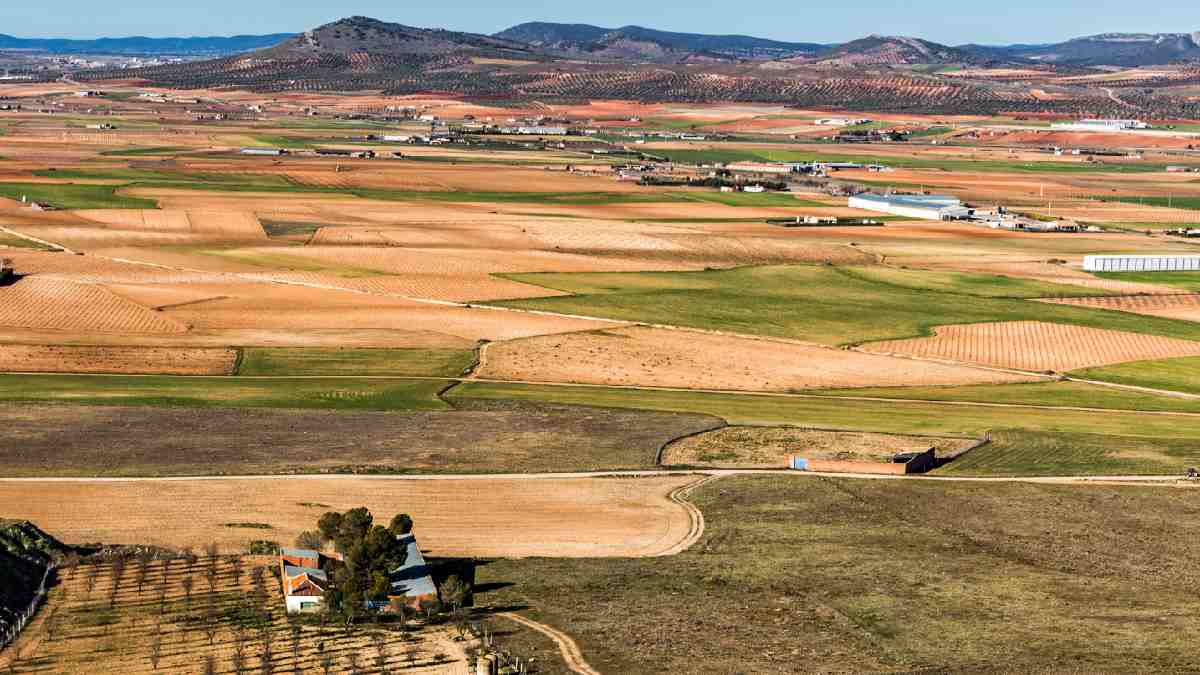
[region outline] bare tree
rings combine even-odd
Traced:
[[[160,628],[156,626],[155,632],[151,640],[149,648],[149,659],[153,669],[157,671],[162,655],[162,638]]]
[[[203,660],[203,664],[202,675],[216,675],[216,658],[211,654],[207,654]]]
[[[182,556],[188,569],[189,569],[195,565],[197,561],[197,556],[192,547],[188,546],[182,550]]]
[[[185,599],[186,607],[190,610],[195,579],[188,570],[185,574],[181,581],[182,586],[185,594]]]
[[[92,559],[90,562],[87,577],[87,591],[89,595],[93,592],[97,583],[100,572],[98,560]]]
[[[383,634],[375,634],[372,639],[375,652],[375,665],[380,675],[388,675],[388,666],[387,668],[388,656],[387,642]]]
[[[231,555],[228,559],[231,566],[231,572],[235,587],[240,586],[240,580],[244,570],[244,562],[240,555]]]
[[[60,626],[60,618],[57,607],[56,607],[50,611],[45,620],[45,632],[48,641],[52,642],[55,640],[55,636]]]
[[[321,658],[320,663],[322,669],[323,675],[330,675],[333,669],[334,659],[332,655],[328,653],[324,653]]]
[[[211,647],[219,628],[217,621],[217,614],[214,596],[210,593],[206,598],[206,602],[204,626],[204,631]]]
[[[294,671],[298,673],[300,656],[302,631],[302,627],[297,623],[293,622],[290,627],[291,641],[291,651],[293,659],[293,663]]]
[[[262,650],[260,654],[260,672],[264,675],[271,675],[273,672],[273,656],[271,642],[268,638],[262,645]]]
[[[347,653],[346,658],[350,675],[360,675],[361,671],[359,661],[359,657],[357,652],[352,650]]]
[[[149,551],[142,551],[137,555],[136,564],[136,577],[137,590],[140,595],[148,576],[149,570],[149,565],[151,558]]]
[[[237,675],[244,673],[246,664],[245,659],[246,637],[244,628],[239,625],[235,629],[233,661],[234,669]]]

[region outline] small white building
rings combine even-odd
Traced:
[[[1089,255],[1084,258],[1083,267],[1084,271],[1101,272],[1117,272],[1200,271],[1200,255],[1183,255],[1160,254],[1156,255]]]
[[[950,220],[965,219],[971,215],[972,210],[962,204],[959,199],[948,196],[926,195],[887,195],[861,194],[849,198],[848,207],[926,220]]]

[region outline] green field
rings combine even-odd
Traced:
[[[278,252],[255,249],[200,249],[195,252],[220,257],[255,266],[275,270],[322,273],[347,279],[386,276],[386,272],[347,265],[327,264],[315,259],[296,255],[289,255],[286,247],[281,247]]]
[[[157,209],[157,202],[153,200],[116,195],[117,186],[99,185],[28,183],[16,183],[0,182],[0,196],[16,200],[27,197],[29,201],[44,202],[61,209],[105,209],[109,208],[132,209]]]
[[[939,401],[962,401],[967,402],[1092,408],[1165,412],[1192,412],[1200,414],[1200,400],[1187,399],[1119,389],[1076,382],[1062,381],[992,385],[926,386],[821,390],[813,393],[820,395]],[[1095,377],[1090,379],[1117,381],[1110,377]]]
[[[824,207],[828,204],[808,199],[799,199],[789,193],[768,192],[758,193],[733,192],[729,193],[713,192],[687,192],[676,194],[684,195],[689,199],[726,205],[736,207]]]
[[[865,164],[881,164],[901,168],[926,169],[941,169],[949,171],[1040,173],[1147,173],[1165,171],[1165,164],[1130,163],[1114,164],[1091,164],[1079,162],[1046,161],[1026,162],[995,160],[946,159],[922,159],[907,157],[846,154],[767,148],[724,148],[720,149],[686,149],[654,150],[659,154],[669,157],[671,161],[692,164],[725,163],[745,161],[803,162],[820,161],[853,162]]]
[[[1141,283],[1157,284],[1176,287],[1190,291],[1200,292],[1200,272],[1184,272],[1095,272],[1094,275],[1101,278]]]
[[[471,350],[433,349],[307,348],[275,348],[253,347],[243,349],[238,375],[249,376],[403,376],[456,377],[462,375],[475,359]]]
[[[260,408],[291,408],[345,410],[439,410],[448,407],[435,395],[446,385],[439,380],[335,379],[306,379],[300,378],[254,379],[230,377],[113,376],[49,375],[0,375],[0,403],[63,403],[112,405]]]
[[[993,442],[972,451],[937,470],[937,474],[958,475],[999,476],[1132,475],[1183,475],[1189,467],[1200,466],[1200,444],[1193,439],[1151,438],[1080,433],[1040,433],[1011,430],[993,432]]]
[[[1020,408],[942,403],[856,400],[842,398],[773,396],[769,395],[668,391],[637,391],[615,388],[510,384],[466,382],[447,393],[451,401],[466,399],[503,401],[508,400],[708,414],[739,425],[785,425],[909,434],[957,434],[977,436],[991,430],[1018,427],[1033,431],[1089,433],[1189,439],[1200,434],[1200,417],[1134,412]]]
[[[845,269],[831,266],[795,265],[672,273],[549,273],[504,275],[511,279],[576,295],[498,302],[503,306],[605,317],[620,320],[661,323],[838,344],[932,335],[933,328],[940,325],[1001,321],[1039,320],[1200,340],[1200,325],[1190,322],[984,295],[1011,293],[1018,295],[1075,295],[1088,292],[1077,288],[984,275]]]
[[[1200,395],[1200,357],[1184,357],[1167,359],[1125,363],[1076,371],[1070,374],[1081,378],[1165,390],[1182,392]]]
[[[151,156],[170,155],[189,150],[188,148],[167,146],[161,146],[159,147],[137,147],[125,149],[105,151],[100,153],[101,156],[122,157],[132,157]]]
[[[24,238],[11,235],[4,232],[0,232],[0,247],[7,247],[40,250],[50,250],[50,248]]]
[[[1200,629],[1200,597],[1183,589],[1194,588],[1200,505],[1191,489],[843,480],[819,478],[749,476],[721,479],[696,490],[692,499],[705,515],[707,527],[701,542],[678,556],[648,559],[545,559],[495,560],[479,568],[479,603],[525,608],[521,613],[569,632],[593,668],[607,673],[1180,673],[1195,670],[1193,634]],[[565,673],[554,649],[521,632],[503,641],[536,655],[544,673]],[[512,624],[497,622],[495,628],[510,632]]]
[[[1200,210],[1200,197],[1182,196],[1169,197],[1147,196],[1116,196],[1102,195],[1091,198],[1105,202],[1114,202],[1192,210]]]

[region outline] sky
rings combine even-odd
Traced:
[[[452,0],[436,3],[399,3],[380,0],[208,0],[180,2],[169,0],[42,0],[3,0],[0,4],[0,32],[21,37],[93,38],[97,37],[262,34],[302,31],[346,16],[361,15],[421,27],[437,27],[488,34],[522,22],[534,20],[590,24],[613,27],[632,24],[671,31],[747,35],[799,42],[843,42],[870,34],[909,35],[947,44],[980,43],[998,44],[1052,42],[1101,32],[1200,32],[1200,6],[1193,0],[1157,0],[1153,12],[1141,12],[1139,4],[1104,0],[1013,0],[985,3],[956,0],[916,0],[898,1],[862,0],[853,3],[774,0],[705,6],[692,0],[609,0],[593,3],[546,3],[542,0]]]

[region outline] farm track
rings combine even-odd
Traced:
[[[555,642],[568,669],[578,675],[600,675],[599,671],[590,666],[584,658],[581,650],[576,642],[568,635],[552,627],[512,612],[502,612],[495,615],[523,625],[548,637]]]

